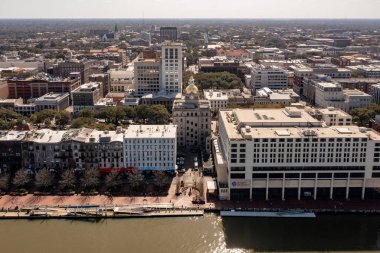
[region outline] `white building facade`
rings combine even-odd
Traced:
[[[286,71],[274,66],[270,67],[267,67],[261,66],[257,68],[253,67],[251,71],[251,87],[253,94],[254,94],[256,90],[266,87],[273,89],[279,90],[280,89],[284,89],[288,87],[288,75]]]
[[[354,126],[338,126],[324,127],[323,122],[312,118],[306,111],[293,108],[258,110],[245,110],[221,111],[219,119],[218,158],[217,168],[220,198],[230,200],[280,199],[331,198],[365,198],[365,195],[378,186],[380,182],[380,136],[377,132]]]
[[[169,93],[182,93],[182,75],[183,71],[182,60],[182,44],[178,43],[166,43],[162,45],[161,60],[161,90],[164,90]]]
[[[176,134],[177,136],[177,127],[173,125],[131,125],[125,133],[124,136],[124,168],[133,167],[143,171],[175,171],[176,167],[177,145]]]

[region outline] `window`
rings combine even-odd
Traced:
[[[231,179],[245,179],[245,174],[243,173],[238,173],[234,174],[236,173],[231,173]]]

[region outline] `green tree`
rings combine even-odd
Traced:
[[[195,82],[196,83],[198,88],[202,90],[205,89],[241,89],[243,88],[243,84],[240,78],[235,75],[228,72],[207,73],[201,72],[194,76]]]
[[[56,119],[56,125],[63,126],[64,126],[70,123],[71,118],[71,114],[69,112],[65,111],[60,111],[56,112],[55,121]]]
[[[149,123],[154,124],[168,124],[170,120],[170,114],[167,110],[165,106],[161,105],[154,105],[149,108],[150,113],[147,115],[150,115],[149,122]]]
[[[356,122],[359,126],[363,126],[367,127],[371,119],[375,118],[376,115],[380,114],[380,106],[376,104],[371,104],[369,107],[365,108],[356,108],[350,111],[350,115],[351,114],[353,118],[353,122]]]
[[[28,122],[26,117],[23,116],[10,109],[2,108],[0,108],[0,130],[7,130],[11,129],[15,126],[23,122]]]
[[[46,123],[50,124],[54,119],[56,115],[57,111],[49,109],[44,110],[39,112],[37,112],[31,115],[31,121],[36,124],[45,123],[46,125]]]
[[[84,118],[93,118],[95,114],[93,109],[89,109],[87,108],[85,109],[84,109],[78,112],[76,115],[77,118],[83,117]]]
[[[80,128],[84,127],[91,128],[95,128],[96,126],[96,120],[93,118],[89,118],[79,117],[81,118],[77,118],[72,121],[71,128]]]

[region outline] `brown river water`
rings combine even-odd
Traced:
[[[377,252],[380,248],[380,215],[317,215],[317,219],[281,218],[222,218],[213,214],[208,214],[204,217],[180,218],[148,218],[126,219],[112,219],[96,221],[72,220],[0,220],[0,253],[81,253],[130,252],[201,253],[226,252],[230,253],[251,252]]]

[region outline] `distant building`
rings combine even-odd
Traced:
[[[168,111],[171,112],[173,108],[173,104],[176,99],[181,99],[181,93],[170,93],[163,91],[159,91],[161,92],[147,94],[141,97],[140,102],[141,100],[141,104],[146,105],[161,105],[165,106]]]
[[[35,109],[37,112],[40,111],[47,109],[60,111],[65,109],[70,106],[70,100],[69,93],[54,93],[50,92],[36,99],[34,102],[36,109]]]
[[[73,107],[73,112],[76,113],[83,109],[88,108],[92,109],[96,103],[100,100],[102,92],[101,84],[99,83],[88,83],[82,85],[73,91],[72,95],[73,99],[72,103]]]
[[[228,104],[228,96],[226,92],[215,90],[203,90],[204,96],[204,98],[210,102],[210,107],[213,112],[218,112],[219,110],[227,108]]]
[[[260,67],[253,67],[251,71],[251,88],[254,94],[257,90],[262,88],[267,87],[271,89],[277,89],[275,90],[283,89],[288,87],[288,74],[286,71],[276,67],[266,67],[262,66]]]
[[[72,72],[79,72],[81,76],[81,84],[89,82],[90,70],[90,62],[79,61],[75,61],[71,60],[73,61],[67,61],[58,63],[54,68],[53,71],[54,75],[59,76],[64,78],[69,77]]]
[[[285,106],[293,104],[291,103],[295,103],[299,102],[300,98],[292,89],[276,90],[272,90],[266,87],[256,91],[256,96],[254,96],[254,104],[257,105],[278,105]]]
[[[355,108],[362,107],[366,107],[370,105],[372,100],[371,96],[365,93],[358,90],[347,90],[349,89],[344,90],[339,84],[323,82],[321,82],[316,85],[315,98],[315,104],[319,107],[324,108],[333,107],[341,109],[346,112],[348,112]]]
[[[352,116],[349,114],[339,109],[333,108],[334,107],[329,107],[325,109],[318,109],[322,116],[321,120],[325,122],[327,126],[348,126],[352,125]]]
[[[380,84],[375,84],[377,85],[373,85],[372,87],[372,91],[371,95],[372,93],[373,102],[378,103],[376,104],[380,104]]]
[[[16,99],[21,97],[25,100],[32,98],[37,98],[42,96],[49,92],[60,93],[67,93],[71,94],[73,90],[79,87],[80,83],[80,78],[63,78],[55,77],[55,78],[47,76],[46,74],[41,73],[33,77],[24,79],[12,79],[8,80],[9,98],[14,98]]]
[[[113,70],[109,72],[110,76],[110,85],[109,92],[127,92],[130,90],[134,90],[133,82],[134,80],[134,75],[133,71],[125,70]],[[142,76],[140,71],[142,70],[140,68],[139,70],[135,69],[136,76]]]
[[[349,69],[353,71],[355,71],[362,74],[366,78],[380,78],[380,67],[379,67],[375,65],[370,65],[366,66],[364,65],[360,65],[358,66],[348,66],[347,69]]]
[[[165,40],[173,41],[177,41],[177,38],[178,32],[176,27],[161,27],[160,30],[160,37],[161,41],[167,41]]]
[[[241,78],[243,81],[245,73],[246,74],[250,74],[249,68],[238,60],[228,60],[227,58],[223,57],[213,57],[209,58],[203,58],[199,59],[198,63],[198,67],[200,71],[205,72],[228,72],[232,74],[234,74]]]
[[[142,61],[138,61],[134,63],[134,78],[135,96],[142,96],[146,94],[159,92],[160,88],[160,75],[161,65],[158,59],[143,59]]]
[[[90,75],[89,80],[91,82],[97,82],[102,83],[102,97],[104,97],[108,94],[110,87],[110,82],[111,82],[110,78],[110,74],[108,73],[104,73],[100,74],[94,74]]]

